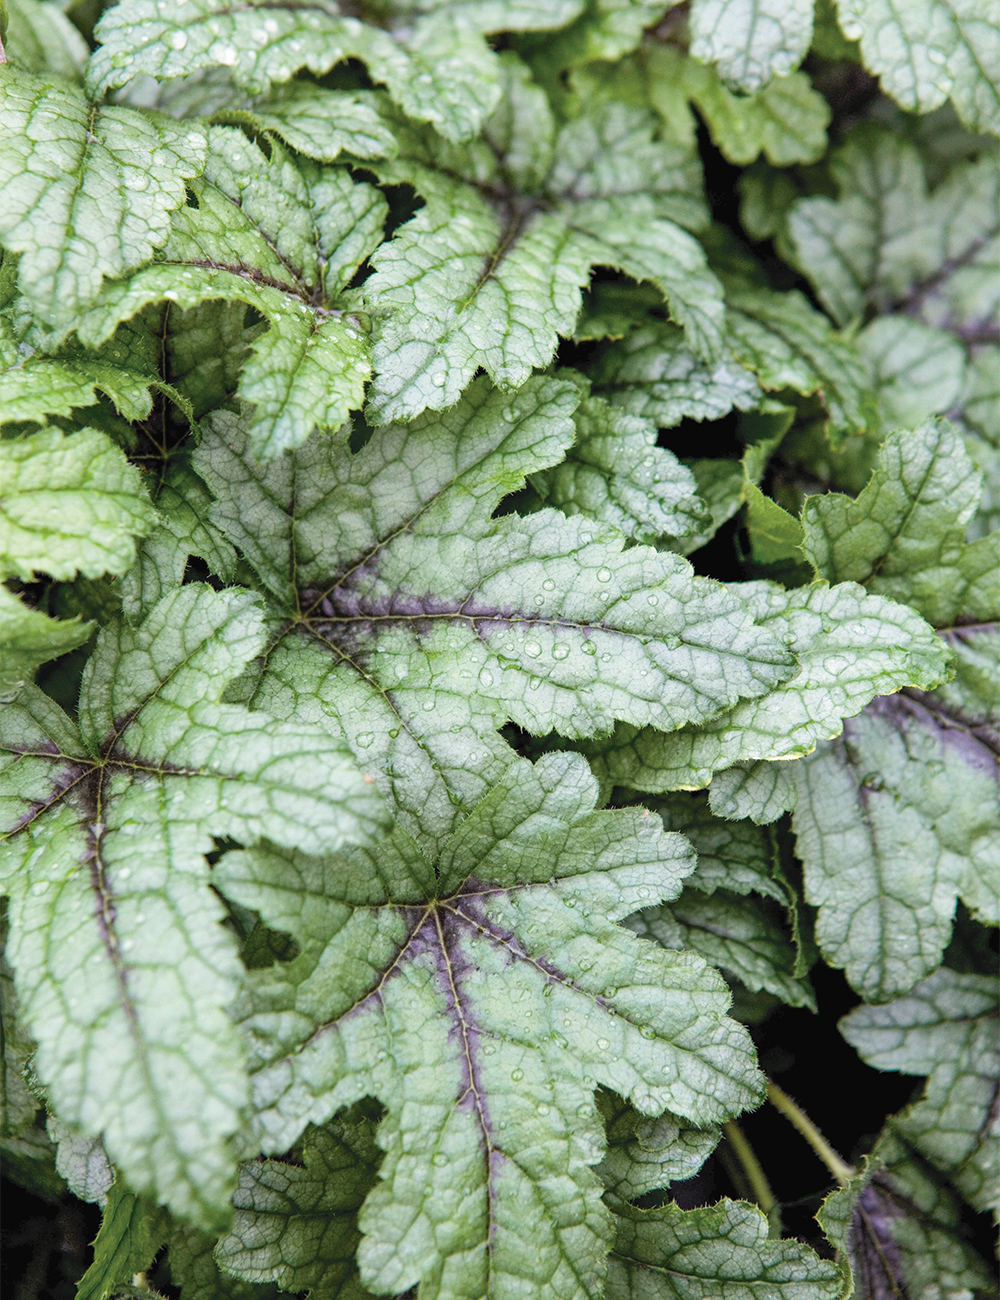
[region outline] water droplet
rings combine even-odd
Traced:
[[[389,737],[394,739],[398,737],[399,733],[399,728],[394,728],[390,729],[388,733]]]
[[[597,575],[598,581],[602,583],[607,583],[611,581],[612,575],[611,571],[607,567],[603,567],[598,570]]]
[[[550,591],[554,590],[555,586],[555,582],[550,579],[545,579],[542,584],[542,588],[546,591]]]
[[[520,1069],[515,1069],[511,1074],[511,1079],[516,1082],[519,1082],[524,1076],[524,1072]]]
[[[36,896],[44,895],[50,887],[50,881],[39,881],[31,886],[31,893]]]
[[[432,1162],[436,1167],[446,1167],[450,1162],[449,1157],[443,1153],[438,1152],[433,1155]]]
[[[658,597],[655,593],[651,593],[647,598],[647,602],[650,606],[654,606],[658,605],[659,601]]]
[[[567,658],[570,652],[570,647],[566,644],[561,642],[557,642],[553,645],[552,652],[552,656],[557,660],[563,660]]]
[[[584,653],[591,656],[596,655],[596,644],[590,639],[584,641],[581,648]]]
[[[583,1118],[590,1118],[593,1114],[593,1109],[590,1105],[582,1104],[577,1109],[577,1114]]]
[[[534,641],[527,641],[524,647],[525,654],[533,658],[537,658],[541,654],[542,648],[540,644]]]
[[[169,38],[169,43],[172,48],[176,50],[182,50],[186,47],[188,40],[186,33],[182,31],[174,31]]]
[[[544,1116],[550,1112],[550,1106],[546,1103],[542,1102],[537,1105],[536,1110],[539,1115]]]
[[[371,746],[375,738],[374,733],[370,732],[363,732],[356,735],[356,742],[359,747],[365,749]]]
[[[444,373],[437,373],[431,377],[431,383],[436,387],[444,387],[446,382],[446,377]]]
[[[484,668],[479,672],[479,680],[481,685],[487,688],[492,687],[494,679],[492,674],[489,670]]]
[[[496,1047],[490,1043],[483,1044],[482,1050],[484,1055],[493,1055],[496,1051]]]
[[[597,1041],[597,1046],[600,1050],[605,1051],[609,1048],[610,1044],[608,1039],[603,1038],[599,1038]]]

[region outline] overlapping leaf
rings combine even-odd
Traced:
[[[841,1032],[869,1065],[879,1069],[929,1076],[921,1099],[888,1122],[892,1133],[937,1169],[979,1210],[996,1209],[1000,1202],[1000,1123],[997,1112],[998,1081],[1000,1077],[1000,1031],[996,1003],[996,981],[989,977],[958,973],[942,967],[903,998],[881,1007],[858,1007],[840,1022]]]
[[[284,1150],[309,1122],[322,1123],[339,1107],[372,1092],[388,1108],[378,1141],[386,1153],[379,1180],[361,1211],[360,1277],[373,1291],[398,1291],[419,1282],[432,1294],[555,1297],[600,1297],[611,1227],[594,1170],[604,1142],[592,1095],[597,1084],[612,1089],[647,1116],[668,1110],[695,1125],[711,1125],[753,1101],[756,1082],[744,1029],[724,1016],[729,997],[720,978],[696,956],[642,942],[614,923],[638,907],[674,895],[694,863],[688,846],[639,809],[594,813],[596,786],[580,756],[561,753],[512,764],[499,785],[473,809],[432,861],[401,830],[371,853],[360,850],[322,859],[262,849],[224,856],[214,874],[222,891],[296,937],[302,950],[292,963],[256,973],[237,1013],[253,1041],[256,1104],[265,1150]]]
[[[756,91],[775,77],[785,77],[798,66],[809,47],[813,28],[813,0],[693,0],[689,19],[692,39],[691,51],[696,58],[717,65],[722,76],[742,91]]]
[[[239,1042],[222,1009],[236,992],[239,962],[208,884],[207,852],[216,834],[252,841],[263,835],[315,851],[365,832],[382,817],[378,801],[340,744],[315,727],[276,723],[266,715],[217,702],[227,682],[262,645],[263,635],[254,597],[237,589],[219,594],[195,583],[167,594],[137,629],[112,624],[101,633],[81,690],[79,727],[39,690],[28,686],[3,711],[3,860],[11,917],[10,953],[24,1018],[39,1044],[36,1066],[58,1115],[87,1134],[103,1133],[110,1156],[134,1188],[148,1190],[186,1216],[209,1224],[224,1219],[236,1163],[228,1141],[237,1128],[246,1088]]]
[[[959,0],[910,0],[903,6],[888,0],[836,0],[843,32],[852,40],[859,40],[865,65],[881,79],[882,87],[906,109],[925,113],[943,103],[949,94],[964,122],[972,129],[1000,131],[1000,33],[992,16],[980,6]]]
[[[71,80],[80,80],[89,54],[88,46],[79,31],[58,5],[50,0],[10,0],[8,7],[9,21],[4,41],[7,54],[20,68],[37,73],[49,72]]]
[[[294,163],[278,139],[272,139],[268,156],[237,129],[217,127],[208,131],[208,158],[203,179],[191,184],[198,204],[183,206],[175,215],[161,261],[123,280],[106,284],[96,304],[83,317],[76,330],[81,341],[95,346],[111,335],[119,321],[131,317],[147,303],[164,300],[186,309],[213,298],[236,299],[257,310],[272,326],[257,342],[240,378],[238,393],[257,407],[251,433],[256,454],[266,458],[301,443],[314,428],[336,428],[360,402],[370,369],[368,346],[359,324],[336,306],[338,294],[381,238],[386,203],[371,185],[353,183],[347,170]]]
[[[939,627],[949,627],[956,619],[991,620],[1000,615],[1000,562],[994,538],[985,537],[966,545],[963,534],[978,505],[983,482],[954,427],[941,420],[927,422],[912,432],[898,431],[888,436],[880,452],[879,467],[856,500],[840,494],[819,495],[808,498],[803,510],[804,548],[818,575],[833,581],[848,580],[864,584],[868,590],[907,603]]]
[[[840,1269],[795,1240],[769,1240],[767,1219],[752,1205],[724,1200],[713,1206],[686,1211],[669,1201],[658,1209],[642,1210],[614,1200],[617,1234],[609,1265],[607,1300],[756,1300],[837,1300],[843,1294]]]
[[[616,410],[599,397],[583,399],[575,414],[576,440],[563,461],[551,469],[532,476],[531,483],[540,498],[568,515],[580,514],[601,523],[611,524],[640,542],[654,543],[661,537],[683,537],[707,523],[707,511],[697,492],[693,474],[670,452],[656,446],[657,428],[650,422]]]
[[[657,120],[650,111],[621,103],[597,104],[559,129],[545,94],[513,56],[504,57],[504,98],[486,126],[483,140],[464,148],[449,147],[430,132],[397,127],[401,153],[390,163],[375,165],[384,183],[412,185],[426,203],[372,258],[375,272],[363,288],[376,318],[375,365],[378,373],[369,408],[381,422],[452,405],[480,365],[505,389],[523,384],[533,367],[549,363],[560,335],[571,334],[592,265],[610,265],[657,286],[696,353],[713,361],[721,354],[722,292],[696,240],[677,224],[701,225],[705,215],[692,152],[656,138]]]
[[[185,202],[184,181],[200,172],[205,156],[205,133],[184,123],[122,107],[92,105],[67,82],[52,83],[0,65],[0,105],[5,127],[0,142],[0,179],[5,199],[0,215],[0,243],[19,254],[18,285],[38,320],[48,326],[63,327],[95,298],[105,277],[120,276],[147,260],[167,240],[171,212]]]
[[[462,0],[428,6],[390,5],[385,26],[371,25],[318,4],[251,4],[236,10],[218,0],[188,0],[190,7],[181,11],[175,0],[124,0],[104,14],[95,33],[101,43],[89,62],[87,85],[97,94],[124,83],[139,72],[165,80],[210,67],[224,67],[236,83],[258,94],[273,84],[288,81],[299,68],[321,75],[345,59],[359,59],[412,119],[431,122],[450,140],[470,138],[499,97],[497,60],[482,37],[489,32],[558,28],[580,13],[580,0],[542,0],[529,4],[508,0],[493,4]]]
[[[915,145],[886,128],[867,123],[856,128],[832,158],[829,167],[840,189],[840,199],[817,196],[797,200],[788,215],[788,230],[800,267],[816,288],[817,295],[838,322],[845,323],[870,308],[914,314],[930,324],[953,328],[970,341],[988,334],[997,317],[998,293],[993,273],[998,257],[1000,161],[993,150],[976,159],[956,164],[938,186],[929,192],[923,163]]]
[[[375,773],[411,833],[433,840],[452,826],[455,803],[470,803],[498,778],[508,752],[493,730],[509,718],[536,734],[586,735],[606,729],[616,717],[669,729],[716,713],[740,696],[760,696],[792,671],[790,657],[772,632],[756,627],[741,600],[718,584],[695,578],[686,560],[642,547],[624,548],[624,535],[581,516],[567,518],[552,510],[490,518],[503,496],[523,485],[525,474],[549,468],[572,441],[579,387],[557,379],[534,379],[510,399],[480,380],[450,412],[377,431],[356,455],[345,437],[314,439],[295,455],[265,467],[251,460],[239,422],[222,412],[208,421],[195,464],[218,499],[211,518],[256,569],[274,599],[279,625],[261,677],[245,687],[280,716],[324,717]]]
[[[817,584],[789,591],[773,583],[755,582],[734,587],[750,605],[758,622],[774,628],[797,657],[799,672],[761,698],[744,701],[710,719],[667,733],[620,724],[612,738],[584,744],[599,774],[610,782],[648,791],[694,788],[707,784],[714,772],[751,759],[790,759],[809,752],[821,741],[839,734],[843,719],[855,716],[877,695],[885,695],[907,686],[933,687],[946,675],[949,658],[946,647],[927,624],[907,606],[866,595],[855,583]]]
[[[756,763],[724,771],[713,780],[712,807],[722,815],[771,820],[792,807],[797,851],[804,864],[806,900],[820,907],[816,936],[829,964],[845,967],[848,979],[870,1001],[887,1001],[905,993],[937,967],[950,934],[956,894],[986,923],[1000,922],[1000,842],[995,819],[998,744],[995,687],[998,636],[995,624],[951,631],[948,637],[960,665],[954,682],[933,693],[912,692],[874,701],[860,717],[846,722],[841,739],[820,745],[812,755],[794,764]]]

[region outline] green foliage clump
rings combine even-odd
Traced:
[[[42,1199],[100,1206],[102,1222],[76,1295],[346,1299],[405,1294],[432,1300],[828,1300],[887,1295],[985,1297],[992,1281],[974,1240],[978,1214],[998,1210],[997,1025],[990,928],[1000,924],[997,815],[1000,432],[997,266],[1000,33],[978,3],[834,0],[383,0],[346,4],[203,0],[8,0],[0,21],[0,880],[2,895],[0,1142],[7,1176]],[[786,1007],[844,1037],[864,1070],[927,1080],[850,1166],[758,1066],[754,1042],[779,1041]],[[767,1098],[807,1136],[835,1183],[808,1229],[769,1189],[782,1158],[754,1152],[734,1118]],[[841,980],[853,1007],[837,1027],[824,990]]]

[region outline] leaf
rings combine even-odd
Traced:
[[[57,5],[49,0],[11,0],[9,7],[10,21],[8,31],[2,36],[9,56],[18,67],[33,73],[49,72],[72,81],[80,81],[89,53],[89,48],[79,31]]]
[[[988,537],[966,546],[963,535],[979,500],[983,480],[967,454],[955,427],[945,420],[933,420],[911,432],[899,431],[889,435],[881,449],[878,466],[868,485],[855,501],[837,492],[809,497],[804,507],[805,550],[818,575],[834,581],[862,582],[869,590],[908,603],[938,627],[949,627],[957,618],[988,619],[996,616],[1000,589],[995,545]]]
[[[0,704],[9,703],[32,676],[39,665],[62,655],[86,642],[92,634],[94,624],[78,619],[55,619],[26,604],[5,586],[0,583],[0,655],[2,662],[0,669]]]
[[[410,184],[425,200],[424,206],[371,258],[375,271],[362,288],[375,322],[374,358],[377,377],[368,408],[378,422],[410,418],[427,408],[440,409],[455,402],[480,365],[502,388],[514,389],[552,358],[559,337],[573,332],[592,265],[608,265],[656,285],[698,356],[717,361],[722,347],[722,293],[696,240],[678,225],[704,223],[703,201],[689,151],[658,140],[653,113],[617,102],[599,105],[558,129],[543,89],[530,82],[526,68],[510,55],[504,56],[505,98],[485,126],[486,142],[463,150],[446,149],[429,132],[398,129],[401,153],[393,162],[373,164],[383,184]]]
[[[683,333],[674,324],[654,322],[633,331],[625,338],[602,349],[592,371],[596,394],[630,414],[648,419],[660,427],[673,427],[685,419],[716,420],[734,408],[747,411],[760,402],[760,388],[752,373],[729,357],[712,366],[700,360],[685,343]]]
[[[666,1112],[658,1117],[645,1117],[612,1093],[599,1088],[595,1098],[607,1132],[608,1150],[596,1170],[605,1187],[621,1199],[634,1199],[667,1186],[670,1182],[684,1180],[695,1175],[718,1143],[720,1134],[717,1128],[698,1129]]]
[[[337,306],[337,295],[381,237],[386,204],[373,186],[353,183],[346,170],[295,165],[277,140],[271,142],[269,158],[236,128],[210,128],[204,181],[191,185],[199,205],[182,207],[174,216],[171,234],[163,253],[165,262],[106,285],[97,303],[82,319],[77,329],[79,340],[94,347],[110,335],[119,321],[129,318],[148,303],[163,300],[186,309],[212,298],[238,299],[267,317],[272,327],[254,342],[254,354],[244,367],[237,392],[258,407],[251,431],[256,455],[266,459],[302,442],[314,428],[339,427],[351,409],[360,406],[370,366],[368,344],[356,321]]]
[[[18,284],[37,319],[51,326],[65,325],[97,296],[103,278],[120,276],[147,260],[167,240],[170,212],[185,202],[184,180],[198,174],[204,161],[205,137],[200,131],[166,118],[121,107],[91,105],[70,84],[51,84],[9,67],[0,67],[0,107],[5,128],[0,148],[0,178],[6,199],[0,216],[0,239],[6,248],[20,253]]]
[[[376,1124],[356,1106],[323,1128],[312,1130],[304,1143],[301,1165],[269,1160],[251,1162],[241,1165],[239,1186],[234,1196],[235,1215],[232,1227],[217,1247],[216,1257],[225,1272],[250,1282],[274,1281],[288,1291],[307,1292],[312,1300],[347,1296],[361,1300],[371,1294],[360,1284],[355,1256],[361,1238],[357,1225],[358,1210],[373,1187],[382,1154],[375,1142]]]
[[[744,489],[747,504],[746,525],[751,544],[751,554],[754,561],[762,565],[786,565],[797,566],[802,564],[802,552],[803,532],[801,522],[791,515],[753,484],[748,482]]]
[[[236,555],[232,546],[207,517],[213,500],[204,483],[193,471],[187,456],[171,459],[162,478],[156,500],[160,524],[140,545],[136,561],[121,583],[122,608],[132,623],[144,616],[170,589],[181,585],[190,557],[195,556],[204,560],[211,574],[230,582],[235,572]]]
[[[906,992],[938,964],[950,933],[955,894],[964,898],[973,913],[997,924],[996,898],[1000,851],[989,811],[995,805],[996,762],[986,734],[981,740],[974,725],[958,725],[933,698],[876,701],[860,718],[845,724],[844,738],[817,750],[795,774],[798,796],[793,821],[805,873],[807,900],[821,908],[816,936],[829,964],[845,967],[848,981],[869,1000],[883,1002]]]
[[[572,0],[552,0],[526,5],[503,0],[497,4],[442,3],[422,14],[404,6],[395,22],[389,15],[388,30],[337,14],[318,4],[299,5],[254,3],[235,11],[220,0],[191,0],[192,7],[179,14],[172,0],[126,0],[103,14],[94,34],[102,43],[91,57],[86,82],[95,95],[121,85],[139,72],[164,80],[209,67],[224,67],[235,83],[256,94],[266,91],[273,82],[287,82],[300,67],[320,76],[344,59],[358,59],[366,65],[373,81],[384,83],[395,102],[411,118],[432,123],[447,138],[458,141],[473,136],[498,99],[498,62],[482,37],[487,32],[556,28],[577,15],[580,5]]]
[[[47,425],[49,416],[69,415],[75,408],[87,408],[98,401],[97,389],[106,394],[126,419],[136,421],[148,416],[152,407],[150,388],[176,396],[169,385],[163,383],[155,373],[139,373],[104,358],[77,354],[54,358],[38,356],[31,358],[24,366],[0,371],[0,423],[32,421]]]
[[[754,161],[763,152],[774,166],[816,162],[826,152],[830,109],[823,97],[813,89],[806,73],[795,72],[775,78],[750,97],[730,91],[716,70],[684,55],[673,46],[658,43],[643,50],[650,100],[677,135],[694,140],[696,121],[684,101],[693,103],[707,125],[713,142],[729,161],[743,166]]]
[[[607,1300],[763,1300],[839,1300],[841,1289],[839,1271],[831,1261],[819,1259],[808,1247],[796,1241],[768,1239],[767,1219],[752,1205],[722,1199],[717,1205],[686,1211],[669,1202],[653,1210],[642,1210],[614,1200],[617,1235],[609,1266]]]
[[[929,1172],[888,1128],[881,1136],[860,1173],[847,1186],[830,1193],[816,1216],[830,1241],[837,1246],[840,1260],[849,1263],[857,1293],[878,1297],[903,1294],[934,1295],[946,1300],[965,1300],[973,1294],[988,1294],[995,1286],[989,1269],[965,1240],[958,1205],[947,1189],[928,1176]]]
[[[946,330],[926,325],[908,316],[889,315],[876,318],[859,333],[857,340],[859,350],[871,369],[873,387],[877,388],[882,422],[887,427],[913,428],[931,416],[951,411],[964,391],[966,365],[965,354],[960,342]]]
[[[11,970],[4,953],[0,951],[0,1138],[16,1137],[33,1124],[41,1102],[29,1086],[26,1073],[35,1045],[19,1023],[17,1012],[17,999]],[[7,938],[6,908],[0,916],[4,946]]]
[[[810,752],[818,742],[839,734],[843,720],[857,715],[873,698],[909,686],[933,687],[947,674],[948,654],[945,645],[918,616],[905,606],[864,594],[854,583],[831,588],[819,583],[790,592],[773,583],[759,582],[734,585],[754,611],[757,622],[774,629],[797,658],[798,673],[759,699],[745,700],[705,721],[667,732],[619,724],[613,737],[583,744],[600,778],[647,792],[706,786],[714,772],[755,758],[788,759]]]
[[[114,1181],[114,1170],[109,1164],[100,1138],[88,1138],[80,1134],[53,1115],[48,1115],[46,1123],[48,1134],[56,1146],[55,1164],[57,1171],[77,1198],[104,1208],[107,1203],[109,1191]]]
[[[10,955],[25,1023],[39,1044],[35,1066],[61,1119],[89,1135],[103,1134],[109,1157],[132,1185],[207,1226],[225,1219],[235,1164],[229,1139],[239,1125],[246,1089],[241,1046],[222,1009],[234,996],[240,977],[235,944],[219,924],[223,910],[210,891],[206,853],[217,835],[250,842],[261,836],[318,851],[364,832],[384,818],[372,787],[364,782],[341,745],[314,726],[276,723],[265,714],[218,702],[227,681],[259,650],[264,636],[253,595],[235,588],[220,594],[194,583],[167,594],[136,630],[113,622],[100,632],[81,687],[79,728],[36,688],[26,687],[2,713],[5,778],[0,820],[11,923]]]
[[[956,973],[943,966],[904,997],[881,1007],[858,1007],[840,1021],[841,1032],[867,1063],[877,1069],[929,1076],[921,1099],[888,1122],[891,1132],[941,1172],[977,1210],[996,1209],[1000,1202],[1000,1131],[996,1114],[1000,1062],[995,981],[989,977]]]
[[[30,582],[36,569],[55,578],[72,578],[77,571],[94,578],[105,572],[121,574],[131,565],[135,554],[135,535],[144,535],[153,525],[154,513],[141,484],[141,475],[105,435],[91,428],[68,434],[51,428],[18,440],[0,442],[0,473],[3,479],[3,508],[0,517],[0,573]]]
[[[616,60],[636,47],[642,39],[644,30],[654,26],[663,15],[666,5],[660,0],[586,0],[579,17],[559,32],[522,38],[519,47],[543,61],[547,69],[555,71],[586,64],[594,60]]]
[[[696,494],[695,479],[671,452],[656,446],[657,431],[653,424],[615,409],[598,397],[585,398],[575,413],[576,441],[560,464],[532,476],[531,483],[540,498],[568,515],[579,515],[613,526],[638,541],[652,544],[662,537],[684,536],[707,523],[707,509]]]
[[[222,1272],[216,1261],[214,1250],[217,1244],[215,1236],[190,1226],[173,1224],[168,1239],[168,1262],[172,1284],[180,1289],[182,1300],[277,1300],[278,1292],[277,1287],[242,1282]]]
[[[996,318],[997,297],[989,270],[997,262],[999,163],[994,150],[952,168],[943,182],[929,193],[922,160],[915,146],[887,129],[868,122],[855,128],[829,165],[842,197],[813,196],[794,202],[786,223],[797,261],[825,307],[843,325],[870,307],[880,312],[905,312],[974,339]]]
[[[697,1125],[711,1125],[757,1098],[747,1032],[724,1016],[729,997],[720,978],[697,957],[642,943],[614,923],[643,903],[674,895],[693,864],[689,848],[638,809],[594,813],[596,786],[581,757],[557,752],[532,764],[518,759],[445,843],[434,865],[401,830],[371,855],[362,850],[323,860],[262,850],[225,855],[215,872],[221,889],[298,939],[303,951],[292,963],[249,975],[254,990],[241,1005],[241,1018],[256,1045],[255,1095],[266,1150],[284,1150],[305,1127],[366,1093],[388,1108],[378,1138],[386,1153],[378,1183],[361,1208],[360,1278],[373,1291],[399,1291],[423,1279],[457,1297],[524,1295],[525,1283],[538,1298],[600,1296],[610,1225],[591,1166],[601,1158],[603,1142],[593,1103],[594,1086],[610,1087],[646,1116],[670,1112]]]
[[[693,0],[689,17],[692,56],[707,63],[716,63],[722,77],[740,90],[754,92],[776,77],[785,77],[798,66],[809,47],[812,35],[813,5],[809,0]]]
[[[887,0],[837,0],[838,14],[845,36],[859,42],[866,67],[880,77],[882,88],[907,110],[925,113],[941,105],[949,94],[961,118],[971,129],[1000,131],[1000,83],[996,71],[1000,54],[1000,40],[995,23],[976,5],[957,0],[917,0],[900,7]]]
[[[775,635],[756,629],[738,598],[695,576],[680,556],[625,545],[619,531],[550,510],[490,518],[500,499],[558,460],[575,435],[571,416],[580,398],[576,384],[537,377],[510,399],[479,380],[449,412],[382,429],[355,455],[345,437],[310,441],[300,452],[264,468],[250,460],[238,421],[222,413],[209,418],[194,464],[218,499],[211,518],[260,574],[282,623],[262,677],[247,686],[267,708],[289,717],[302,707],[346,738],[368,770],[384,773],[382,787],[410,833],[433,842],[451,830],[456,805],[473,803],[497,780],[510,755],[493,730],[509,718],[536,734],[594,734],[619,718],[671,728],[694,716],[710,716],[740,694],[761,694],[792,669]]]
[[[875,422],[876,413],[864,365],[855,348],[835,332],[822,314],[814,310],[798,291],[780,293],[730,278],[726,287],[728,342],[737,361],[757,375],[762,387],[773,391],[788,387],[802,394],[819,393],[829,416],[828,435],[836,447],[846,434],[864,432]]]
[[[215,121],[252,128],[256,132],[273,132],[293,148],[308,157],[327,162],[334,162],[342,152],[349,152],[359,158],[392,157],[396,151],[395,138],[382,119],[371,92],[329,91],[306,81],[292,81],[272,92],[270,96],[259,100],[249,109],[223,109],[215,114]]]
[[[104,1300],[112,1294],[120,1283],[130,1282],[135,1274],[142,1272],[149,1266],[166,1237],[166,1217],[161,1210],[128,1191],[117,1179],[109,1190],[100,1230],[94,1242],[94,1261],[78,1284],[77,1300]]]

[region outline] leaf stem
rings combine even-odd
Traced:
[[[782,1231],[780,1210],[767,1178],[751,1146],[741,1129],[735,1121],[731,1120],[723,1124],[723,1131],[746,1177],[757,1205],[767,1218],[769,1227],[769,1237],[780,1238]]]
[[[856,1172],[855,1168],[843,1160],[827,1141],[820,1131],[793,1099],[772,1081],[767,1081],[767,1098],[781,1112],[806,1140],[841,1186],[846,1186]]]

